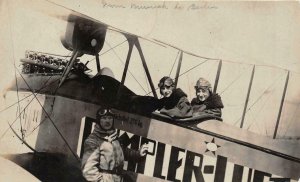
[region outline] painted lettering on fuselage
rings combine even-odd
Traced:
[[[262,182],[268,181],[273,182],[290,182],[292,180],[257,170],[229,162],[225,156],[219,156],[221,155],[214,156],[214,154],[209,152],[205,153],[205,155],[196,153],[180,148],[155,141],[142,137],[124,132],[120,135],[126,135],[130,136],[127,144],[130,148],[137,149],[144,143],[151,143],[155,142],[153,150],[153,155],[148,155],[145,161],[137,163],[128,160],[127,170],[171,181],[181,182],[188,182],[193,181],[198,182],[209,181],[220,182],[224,181],[241,182],[245,181]]]

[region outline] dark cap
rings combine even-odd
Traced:
[[[174,86],[174,82],[170,77],[166,76],[164,76],[159,82],[158,86],[159,88],[163,86]]]

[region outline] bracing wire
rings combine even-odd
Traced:
[[[265,66],[272,67],[274,66],[262,65],[256,65],[259,66]],[[229,61],[224,61],[227,62],[231,62]],[[283,68],[278,68],[280,69],[281,69]],[[277,68],[279,67],[275,67]],[[188,54],[188,53],[187,52],[187,54]],[[210,60],[211,60],[211,59],[210,58]]]
[[[13,57],[13,62],[15,68],[16,66],[15,60],[14,49],[14,43],[12,33],[12,27],[11,22],[12,22],[11,18],[10,9],[10,4],[8,7],[9,11],[8,13],[10,22],[9,24],[10,36],[12,41],[11,42],[12,49],[13,51],[12,55]],[[18,81],[17,79],[16,68],[14,72],[16,86],[17,92],[18,107],[18,111],[20,111],[20,101],[19,96]],[[24,133],[21,120],[21,116],[19,119],[20,123],[20,131],[22,140],[24,140]]]
[[[250,112],[249,116],[251,116],[253,121],[248,127],[247,130],[249,130],[250,129],[252,125],[257,126],[256,120],[257,121],[255,117],[254,118],[253,113]],[[261,127],[257,127],[259,131],[260,134],[261,132]]]
[[[145,70],[144,72],[144,79],[146,80],[147,92],[149,92],[150,91],[149,84],[147,80],[147,76]]]
[[[263,109],[267,103],[270,98],[270,95],[268,95],[264,102],[258,110],[258,113],[257,111],[256,116],[258,116],[263,110]],[[248,130],[255,122],[255,125],[257,121],[255,117],[252,115],[252,118],[255,120],[249,125]],[[266,128],[265,125],[265,122],[261,122],[264,124],[264,127],[262,128]],[[250,113],[252,114],[251,111]]]
[[[286,135],[290,127],[292,122],[295,118],[297,113],[297,111],[300,105],[300,103],[298,103],[296,108],[289,122],[286,130],[283,136],[287,136]]]
[[[209,78],[215,65],[218,63],[216,62],[210,66],[209,71],[207,77]]]
[[[111,49],[109,49],[104,52],[98,55],[101,56],[102,56],[107,53],[111,51],[124,43],[128,41],[127,39],[118,44],[112,47],[109,48]],[[89,61],[89,62],[95,60],[95,58],[94,58],[90,60]]]
[[[279,75],[273,83],[259,96],[261,97],[259,97],[254,101],[256,102],[253,102],[249,108],[249,109],[253,107],[261,98],[273,85],[274,87],[274,85],[279,79],[282,75]]]
[[[45,85],[43,86],[39,89],[35,92],[37,92],[36,95],[43,89],[49,86],[54,84],[55,83],[60,80],[60,78],[56,80],[54,80],[54,81],[47,85],[43,84]],[[0,114],[10,108],[19,103],[17,102],[14,103],[8,106],[0,111]],[[26,99],[34,94],[35,93],[32,93],[30,94],[25,97],[21,99],[20,98],[20,102]],[[50,78],[44,83],[47,83],[50,79],[52,77],[48,77]]]
[[[61,137],[63,141],[64,141],[68,148],[76,159],[79,160],[79,157],[77,155],[72,149],[69,144],[64,137],[54,122],[51,118],[50,116],[44,107],[36,96],[35,94],[34,97],[37,101],[41,107],[43,111],[44,111],[48,118],[49,119],[56,130]],[[29,86],[27,82],[23,76],[19,71],[20,70],[17,70],[25,83],[32,93],[34,93],[31,87]],[[15,69],[17,69],[16,66]]]
[[[40,121],[40,122],[37,126],[33,128],[31,132],[26,135],[25,138],[28,137],[38,128],[44,123],[45,120],[46,122],[47,117],[44,117],[44,119]]]
[[[146,94],[147,92],[143,87],[141,84],[132,73],[128,68],[128,71],[130,74],[142,89]],[[123,65],[124,63],[117,53],[116,53],[114,49],[112,49],[113,52],[118,59]],[[111,46],[106,40],[105,42],[110,48]]]
[[[194,66],[188,70],[179,75],[178,78],[182,76],[188,72],[194,69],[208,61],[209,60],[206,60]],[[149,92],[144,96],[146,96],[152,93],[152,91],[150,92]],[[158,90],[158,88],[155,88],[155,90]]]
[[[19,93],[18,82],[16,73],[16,69],[14,72],[15,80],[17,95],[18,111],[20,111],[20,102]],[[19,118],[20,130],[22,140],[24,140],[24,133],[22,124],[21,117]],[[14,52],[13,55],[14,65],[15,67],[15,61]],[[13,42],[15,41],[12,41],[12,46],[14,51],[14,47]],[[10,24],[11,26],[11,23]]]
[[[31,104],[34,99],[34,97],[33,97],[24,108],[23,110],[18,113],[20,114],[18,114],[13,122],[8,125],[14,126],[13,125],[21,116],[24,111],[25,113],[26,108]],[[1,136],[0,139],[1,140],[9,130],[10,128],[10,127],[6,129]]]
[[[28,144],[24,139],[25,138],[21,138],[9,123],[10,130],[11,129],[15,135],[19,138],[19,141],[20,139],[23,143],[24,144],[30,149],[34,152],[36,153],[37,151]]]
[[[176,62],[179,54],[180,52],[179,50],[174,61],[171,69],[169,73],[169,78],[172,72]]]
[[[35,97],[34,96],[27,104],[21,112],[19,108],[19,115],[17,115],[15,119],[12,123],[8,124],[11,126],[5,130],[1,136],[0,139],[1,140],[8,131],[10,128],[10,127],[14,125],[14,124],[18,119],[18,118],[22,119],[20,118],[22,114],[23,113],[24,113],[28,106],[31,104]],[[47,83],[50,80],[51,76],[43,85],[38,91],[43,89],[43,87],[44,89]],[[33,95],[35,95],[36,96],[38,93],[35,94],[33,93],[24,98],[27,98]],[[14,105],[17,104],[16,102]],[[59,80],[58,78],[57,82]],[[54,83],[56,82],[51,82]],[[47,85],[48,86],[51,84]]]
[[[179,77],[185,74],[199,66],[207,62],[209,60],[206,60],[196,65],[184,72],[179,75]]]
[[[251,107],[250,105],[246,111],[246,114],[250,109],[251,111],[251,109],[261,98],[273,85],[277,82],[282,75],[279,75],[272,84],[270,84],[268,88],[264,90],[264,91],[251,105]],[[234,122],[235,123],[239,121],[242,117],[242,116]]]
[[[40,89],[37,90],[37,92],[39,92],[43,89],[55,83],[61,79],[59,78],[55,80],[51,83],[47,85],[46,84],[53,76],[52,74],[45,82]],[[16,104],[18,104],[18,102],[16,102],[14,103],[9,106],[8,106],[0,111],[0,113],[1,113],[6,110],[12,107]],[[35,93],[31,93],[31,94],[21,99],[20,102],[24,100],[34,94]],[[67,56],[63,56],[65,57],[64,60],[66,60],[69,56],[70,58],[70,54],[72,52],[69,52],[69,54]],[[49,54],[52,55],[56,55],[54,54]],[[17,88],[18,90],[18,87]]]
[[[229,88],[237,81],[242,77],[242,75],[246,73],[246,71],[245,73],[244,71],[240,73],[231,83],[227,85],[227,87],[222,90],[219,94],[221,95]]]
[[[158,40],[154,38],[151,39],[135,35],[128,32],[124,31],[112,26],[110,26],[96,19],[84,14],[62,5],[51,1],[49,0],[44,0],[52,4],[76,13],[80,16],[86,17],[90,19],[95,22],[103,24],[107,26],[109,30],[121,33],[124,33],[136,36],[137,37],[142,38],[142,39],[153,43],[161,46],[166,47],[167,46],[177,50],[179,50],[188,55],[208,60],[220,60],[220,58],[212,58],[195,54],[191,52],[187,51],[175,46],[162,41]],[[271,65],[259,64],[255,64],[258,68],[258,66],[267,67],[283,70],[288,70],[281,67]],[[223,62],[234,63],[239,64],[250,65],[254,65],[251,63],[247,63],[229,60],[226,60],[222,59]],[[293,71],[289,71],[296,74],[300,74],[300,72]]]
[[[13,39],[12,32],[12,27],[11,22],[12,22],[11,18],[10,9],[10,5],[8,5],[8,11],[10,12],[8,12],[10,23],[9,22],[9,27],[10,35],[12,41],[11,42],[12,50],[14,50],[14,41],[12,39]],[[16,73],[16,69],[14,72],[15,80],[15,82],[17,90],[17,94],[18,106],[18,111],[20,111],[20,101],[19,96],[18,83]],[[20,124],[20,130],[22,139],[24,139],[23,129],[22,126],[21,117],[19,118]],[[14,52],[12,53],[13,61],[14,66],[16,66],[15,61],[15,57]]]

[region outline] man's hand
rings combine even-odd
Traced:
[[[148,150],[148,143],[144,143],[146,144],[143,144],[139,150],[140,156],[142,156],[142,157],[146,155]]]

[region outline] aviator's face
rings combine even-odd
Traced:
[[[198,100],[202,102],[206,100],[210,95],[210,93],[208,89],[200,88],[196,90],[196,95]]]
[[[100,119],[100,124],[101,128],[105,130],[109,130],[113,128],[113,117],[108,115],[104,115],[106,116],[102,116]]]
[[[174,87],[170,86],[165,86],[167,85],[163,86],[160,88],[160,91],[163,97],[170,97],[173,91]]]

